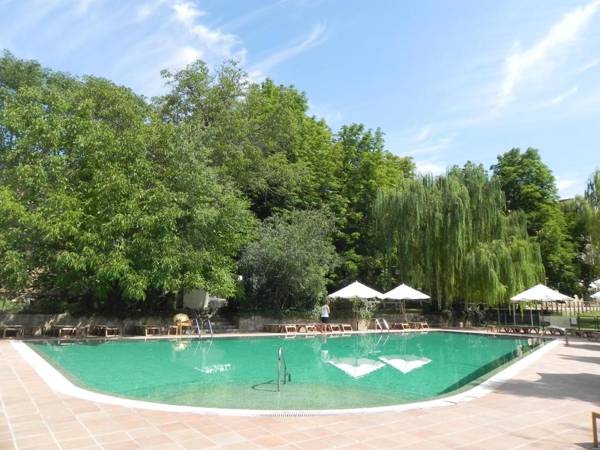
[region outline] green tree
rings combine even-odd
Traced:
[[[515,148],[498,157],[497,162],[492,169],[505,195],[509,211],[523,211],[527,218],[527,227],[529,235],[539,241],[548,282],[551,286],[569,293],[575,293],[578,289],[578,278],[575,248],[567,233],[567,225],[559,204],[555,180],[549,168],[543,163],[537,150],[529,148],[523,153],[519,148]]]
[[[240,267],[244,278],[246,292],[251,308],[260,310],[279,311],[290,309],[301,310],[311,310],[317,302],[326,295],[327,274],[335,267],[337,259],[334,246],[331,242],[332,222],[324,213],[317,211],[292,211],[266,219],[259,230],[257,241],[250,243],[243,253],[240,263]]]
[[[339,231],[336,241],[337,248],[342,257],[342,262],[337,275],[337,285],[346,284],[358,278],[373,282],[381,270],[381,261],[373,254],[373,233],[372,206],[379,192],[391,190],[398,186],[406,179],[414,177],[414,164],[410,158],[399,157],[385,150],[383,133],[378,129],[374,131],[366,129],[363,124],[353,124],[348,126],[343,126],[336,137],[336,145],[340,148],[341,162],[338,168],[337,176],[342,201],[337,223]]]
[[[542,280],[543,274],[539,246],[528,238],[525,226],[525,218],[521,212],[507,213],[505,209],[505,198],[496,180],[490,180],[482,167],[469,163],[462,168],[454,167],[445,176],[435,177],[426,176],[404,181],[397,189],[380,193],[374,205],[378,248],[383,256],[384,266],[382,285],[387,289],[403,281],[430,293],[440,308],[446,308],[458,301],[494,304],[505,302],[511,295]]]
[[[225,64],[212,75],[205,63],[199,61],[175,74],[163,72],[171,91],[155,101],[165,120],[176,124],[189,143],[197,152],[206,154],[211,163],[223,177],[233,183],[250,199],[252,209],[261,220],[278,211],[320,208],[329,203],[334,181],[336,160],[331,133],[326,124],[307,115],[308,107],[306,96],[290,86],[277,85],[268,79],[259,84],[247,82],[245,73],[234,64]]]
[[[591,207],[596,210],[600,210],[600,170],[596,170],[590,177],[588,181],[585,193],[585,198]]]
[[[600,277],[600,205],[598,201],[600,188],[600,171],[595,171],[589,178],[584,197],[579,196],[567,201],[562,202],[561,206],[566,220],[568,233],[576,246],[578,257],[577,259],[581,281],[577,294],[584,294],[589,283]]]
[[[0,231],[0,260],[4,261],[2,284],[13,290],[35,284],[38,290],[74,297],[94,298],[120,309],[127,300],[142,300],[187,288],[200,287],[223,296],[234,291],[235,255],[248,239],[254,223],[247,204],[207,166],[205,160],[180,135],[175,125],[161,119],[153,107],[127,89],[98,78],[88,77],[80,79],[42,69],[37,64],[19,60],[6,53],[0,61],[0,212],[3,227]]]
[[[250,200],[252,209],[261,220],[283,211],[325,209],[333,214],[337,231],[335,241],[338,252],[343,255],[343,262],[335,278],[336,285],[358,278],[375,279],[382,263],[372,255],[372,225],[370,211],[378,190],[393,188],[404,178],[413,176],[414,165],[410,159],[396,156],[384,149],[383,133],[379,130],[372,131],[359,124],[344,126],[335,136],[324,122],[308,115],[307,97],[292,86],[277,85],[270,79],[260,83],[248,83],[242,71],[235,66],[225,65],[212,75],[204,63],[198,62],[175,74],[164,73],[172,90],[156,102],[167,121],[177,123],[182,133],[199,153],[206,153],[212,164],[224,178],[235,184]]]

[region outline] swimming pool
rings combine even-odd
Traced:
[[[61,343],[50,341],[27,344],[75,384],[83,388],[115,396],[161,403],[219,408],[269,410],[296,410],[360,408],[402,404],[435,398],[473,386],[492,374],[497,368],[538,346],[538,340],[449,332],[420,333],[301,337],[286,339],[280,337],[166,340],[116,340],[105,342],[88,341]],[[284,385],[282,370],[280,392],[276,389],[278,348],[282,349],[289,376]]]

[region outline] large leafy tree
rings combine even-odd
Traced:
[[[326,209],[332,213],[337,228],[335,243],[343,261],[334,277],[336,285],[358,278],[375,279],[382,263],[372,255],[372,223],[370,211],[378,190],[393,188],[405,178],[413,175],[414,165],[410,159],[398,157],[385,150],[383,134],[380,130],[372,131],[359,124],[344,126],[335,136],[324,122],[308,115],[308,102],[306,96],[291,86],[278,85],[269,79],[259,83],[248,83],[244,73],[234,65],[224,65],[212,75],[204,63],[198,62],[175,74],[164,73],[172,90],[156,102],[165,120],[176,124],[195,150],[207,154],[212,164],[225,179],[231,180],[250,200],[252,209],[261,220],[277,213],[295,210]]]
[[[326,295],[327,274],[336,266],[337,259],[331,237],[333,229],[331,219],[321,211],[293,211],[271,217],[264,221],[259,230],[258,240],[248,245],[243,254],[240,264],[245,283],[247,297],[253,309],[279,311],[287,309],[311,310],[317,302]]]
[[[508,208],[512,211],[523,211],[527,218],[527,229],[530,236],[538,240],[540,245],[545,269],[549,284],[568,293],[575,293],[578,289],[578,279],[575,248],[569,237],[565,218],[560,208],[555,180],[549,168],[543,163],[537,150],[530,148],[523,152],[519,149],[515,148],[499,156],[496,164],[491,167],[506,197]]]
[[[543,269],[538,245],[527,237],[523,212],[506,213],[504,196],[497,181],[490,180],[483,168],[469,163],[462,168],[453,167],[446,176],[434,177],[426,176],[404,181],[396,190],[380,193],[374,205],[374,213],[377,225],[378,247],[383,255],[384,265],[382,284],[386,289],[403,281],[431,293],[440,308],[448,307],[458,301],[494,304],[500,304],[519,291],[543,279]]]
[[[568,232],[577,247],[579,272],[582,282],[578,293],[583,294],[589,283],[600,277],[600,200],[600,171],[595,171],[589,178],[585,195],[560,203],[566,219]]]
[[[600,169],[593,172],[588,181],[586,189],[584,196],[587,201],[592,208],[597,211],[600,211]]]
[[[231,180],[250,200],[252,209],[261,220],[278,211],[319,208],[330,202],[336,184],[334,178],[338,159],[333,146],[331,133],[326,124],[307,115],[308,103],[305,95],[292,87],[277,85],[270,80],[259,83],[248,83],[244,72],[234,64],[226,64],[212,74],[204,62],[198,62],[175,74],[163,72],[172,91],[155,101],[164,119],[177,125],[181,133],[197,152],[206,154],[211,163],[225,179]]]
[[[374,131],[367,129],[362,124],[353,124],[348,126],[343,126],[336,136],[336,145],[340,148],[341,162],[338,168],[337,178],[339,183],[342,202],[339,212],[338,226],[340,231],[336,243],[339,252],[342,256],[342,262],[337,275],[337,284],[344,284],[362,278],[373,283],[382,269],[381,260],[377,258],[373,251],[374,247],[372,207],[377,197],[378,192],[394,189],[406,179],[414,177],[414,164],[410,158],[399,157],[385,150],[383,133],[378,129]]]
[[[143,98],[105,80],[91,77],[80,79],[46,70],[34,63],[19,60],[6,53],[0,60],[0,215],[0,255],[4,287],[14,290],[36,283],[38,289],[53,290],[65,295],[90,297],[117,306],[124,300],[140,300],[185,288],[200,287],[225,296],[234,290],[235,254],[247,241],[254,222],[246,203],[206,165],[202,154],[195,151],[181,136],[174,124],[163,121]]]

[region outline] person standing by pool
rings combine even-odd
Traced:
[[[321,331],[326,331],[328,327],[330,312],[329,300],[327,300],[325,304],[321,307],[321,311],[320,315],[322,326]]]

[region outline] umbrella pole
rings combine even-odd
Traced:
[[[516,306],[513,302],[513,323],[516,327]]]
[[[532,308],[530,305],[530,319],[531,325],[533,328],[533,319],[532,312]]]
[[[404,322],[406,323],[407,320],[406,316],[405,299],[402,300],[403,317]]]

